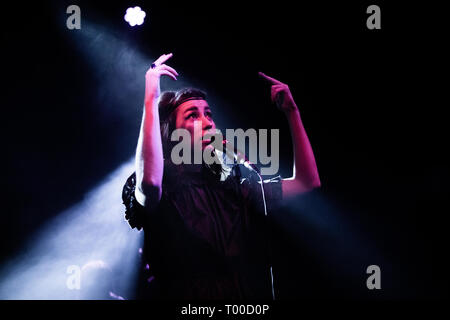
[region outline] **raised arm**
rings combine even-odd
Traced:
[[[282,189],[284,197],[291,197],[311,190],[320,186],[320,180],[313,152],[300,116],[299,109],[294,101],[291,93],[289,87],[285,84],[260,72],[259,75],[266,80],[272,85],[271,90],[271,99],[286,116],[289,124],[293,143],[294,153],[294,160],[293,177],[282,180]]]
[[[160,93],[160,77],[165,74],[176,81],[177,72],[172,68],[163,63],[173,56],[171,53],[158,58],[147,72],[145,76],[145,91],[144,108],[139,137],[137,145],[135,162],[136,170],[136,186],[135,195],[138,202],[145,207],[155,206],[159,202],[162,192],[163,162],[163,155],[160,128],[158,106],[158,100]]]

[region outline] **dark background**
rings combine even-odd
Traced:
[[[445,196],[448,192],[447,122],[443,112],[449,101],[441,98],[448,85],[444,50],[443,9],[437,5],[404,3],[364,2],[350,4],[318,2],[304,3],[281,1],[259,3],[229,2],[113,2],[62,1],[30,4],[10,4],[2,8],[2,132],[3,166],[2,215],[0,237],[2,260],[20,251],[27,238],[46,221],[82,199],[84,193],[134,154],[141,117],[145,70],[139,70],[135,78],[121,77],[114,43],[104,46],[101,53],[82,36],[83,28],[94,22],[100,35],[109,34],[114,39],[124,39],[124,44],[152,58],[171,51],[175,55],[168,63],[191,82],[209,93],[222,128],[279,128],[281,132],[282,177],[290,175],[292,163],[291,140],[286,120],[269,101],[269,87],[256,76],[259,70],[288,84],[292,91],[314,150],[322,184],[321,189],[288,204],[275,218],[275,280],[278,298],[352,298],[375,299],[434,298],[446,296],[447,278],[444,261],[446,253]],[[139,4],[148,14],[143,26],[130,28],[123,19],[125,8]],[[365,285],[367,265],[379,264],[382,274],[382,291],[368,291]],[[67,30],[65,10],[72,3],[81,7],[82,30]],[[366,9],[371,3],[381,6],[382,30],[368,30]],[[303,212],[314,216],[312,220],[302,218]]]

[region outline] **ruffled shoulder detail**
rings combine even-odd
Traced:
[[[123,188],[122,195],[123,204],[125,205],[125,218],[128,222],[131,228],[136,228],[140,231],[143,227],[145,222],[144,216],[145,218],[145,211],[144,213],[145,208],[137,201],[135,196],[136,180],[136,176],[135,172],[129,176]]]

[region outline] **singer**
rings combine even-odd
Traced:
[[[301,120],[300,113],[287,85],[262,73],[259,75],[271,84],[271,99],[285,115],[289,124],[294,144],[294,163],[293,176],[287,179],[275,178],[263,182],[264,194],[256,174],[244,174],[246,169],[239,165],[228,165],[219,161],[212,164],[173,164],[170,155],[174,143],[170,139],[171,131],[182,127],[191,133],[192,145],[200,143],[196,140],[215,130],[215,122],[205,94],[200,90],[188,88],[175,92],[160,92],[160,76],[168,76],[177,81],[178,72],[164,63],[174,55],[168,54],[160,57],[152,64],[145,76],[145,94],[143,115],[136,153],[136,171],[126,180],[122,196],[126,209],[125,216],[131,227],[144,230],[144,257],[154,278],[148,285],[150,297],[160,299],[272,299],[273,293],[268,245],[267,216],[279,201],[311,190],[321,186],[313,152]],[[202,139],[201,148],[211,148],[211,140]],[[200,122],[201,126],[194,126],[194,122]]]

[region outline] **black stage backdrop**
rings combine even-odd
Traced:
[[[16,2],[2,7],[2,157],[3,165],[0,242],[2,262],[20,252],[29,237],[58,213],[81,200],[83,195],[134,154],[142,110],[144,70],[136,78],[118,77],[114,57],[118,42],[152,59],[163,53],[173,52],[174,56],[169,63],[190,83],[207,91],[219,116],[221,128],[280,128],[281,176],[289,176],[292,163],[291,140],[286,120],[269,102],[269,87],[256,75],[259,70],[288,84],[292,91],[314,150],[322,184],[321,189],[294,201],[274,218],[274,274],[278,299],[316,298],[395,299],[444,297],[447,278],[444,261],[446,253],[445,196],[448,192],[447,121],[443,114],[449,100],[440,98],[448,84],[444,50],[443,9],[428,2],[416,4],[373,1],[361,3],[281,1],[248,3],[241,1],[180,2],[162,1],[118,1],[114,2],[56,1],[25,4]],[[301,208],[325,198],[326,207],[318,209],[318,217],[327,227],[314,227],[299,220]],[[148,14],[144,26],[132,29],[122,20],[125,8],[139,4]],[[379,264],[382,272],[382,290],[368,290],[365,286],[367,265]],[[66,29],[66,7],[75,3],[81,8],[82,30]],[[382,30],[368,30],[366,7],[371,4],[380,5]],[[80,32],[89,27],[98,32],[105,46],[90,48]],[[333,221],[344,221],[353,228],[347,229]]]

